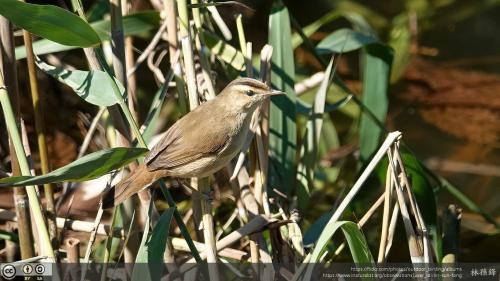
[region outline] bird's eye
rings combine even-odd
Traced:
[[[254,92],[250,90],[248,90],[245,92],[247,96],[253,96],[254,94]]]

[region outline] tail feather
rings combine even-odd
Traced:
[[[147,170],[146,166],[144,164],[140,164],[127,178],[121,180],[120,182],[106,191],[102,197],[102,205],[103,209],[111,208],[118,205],[130,197],[134,194],[138,192],[154,182],[164,176],[164,172],[160,170],[151,172]]]

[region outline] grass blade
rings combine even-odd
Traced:
[[[90,71],[74,70],[68,70],[50,65],[38,59],[37,61],[37,65],[40,69],[72,88],[78,96],[79,96],[89,103],[99,106],[110,106],[118,103],[119,101],[114,93],[114,87],[111,85],[109,76],[104,71],[94,70]],[[122,84],[115,80],[122,97],[124,94],[125,90]]]
[[[276,1],[273,6],[269,20],[269,43],[273,48],[271,81],[273,86],[287,94],[275,97],[271,102],[270,111],[270,127],[269,146],[271,151],[269,177],[269,184],[276,187],[285,194],[290,195],[294,189],[295,183],[296,157],[296,140],[297,136],[296,121],[296,96],[294,92],[294,83],[295,69],[293,51],[291,40],[291,35],[290,20],[288,10],[280,1]]]
[[[148,152],[148,148],[129,148],[120,147],[103,150],[89,154],[67,165],[44,175],[36,176],[24,176],[4,178],[0,180],[0,187],[26,185],[38,185],[50,183],[69,181],[84,181],[96,178],[108,173],[129,163]]]
[[[32,33],[58,43],[65,45],[81,47],[88,47],[96,45],[101,42],[100,38],[90,25],[76,15],[68,11],[53,5],[42,5],[30,4],[15,0],[0,0],[0,14],[7,18],[16,25]]]
[[[163,263],[163,255],[165,251],[170,224],[174,212],[174,208],[169,208],[162,214],[153,230],[150,234],[146,233],[145,238],[142,242],[137,255],[136,262],[132,276],[132,280],[160,280],[162,266],[158,266]],[[146,265],[152,265],[148,269],[146,271]]]
[[[124,36],[129,36],[141,34],[150,31],[159,26],[160,17],[158,12],[152,11],[145,11],[132,14],[123,17]],[[75,49],[78,48],[75,46],[63,45],[47,39],[41,39],[33,43],[34,54],[41,55]],[[110,28],[111,24],[109,19],[93,22],[90,25],[97,33],[101,41],[108,41],[111,39]],[[24,46],[20,46],[15,49],[16,55],[16,59],[22,59],[26,57],[26,54]]]
[[[392,49],[382,44],[370,44],[365,46],[362,54],[363,62],[363,94],[362,101],[365,106],[368,107],[377,119],[383,122],[386,118],[388,106],[388,89],[390,74],[390,69],[392,62]],[[376,125],[376,121],[366,114],[362,114],[360,122],[360,157],[363,162],[367,161],[377,149],[383,129]]]

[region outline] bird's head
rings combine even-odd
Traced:
[[[261,105],[265,100],[271,96],[278,95],[282,95],[286,93],[274,90],[269,87],[264,83],[258,80],[250,78],[237,78],[225,87],[221,94],[228,106],[234,107],[247,112],[251,112]]]

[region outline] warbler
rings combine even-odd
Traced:
[[[184,116],[171,126],[162,138],[149,152],[142,163],[124,179],[106,192],[102,199],[103,209],[115,206],[163,177],[185,178],[198,177],[206,177],[221,169],[240,152],[250,131],[250,125],[253,114],[268,97],[275,95],[281,95],[286,93],[273,90],[264,83],[258,80],[249,78],[237,78],[226,86],[215,98],[202,104]]]

